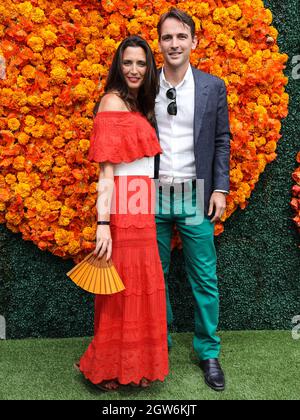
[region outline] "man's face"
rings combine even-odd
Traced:
[[[165,63],[168,66],[172,68],[177,69],[184,66],[189,63],[190,59],[191,50],[196,48],[197,42],[197,37],[192,38],[191,31],[190,27],[185,24],[174,18],[168,18],[163,24],[161,28],[161,37],[159,41],[160,49],[164,57]]]

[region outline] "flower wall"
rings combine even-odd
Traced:
[[[227,85],[232,137],[230,170],[231,192],[227,198],[228,206],[222,222],[229,218],[238,207],[245,208],[253,190],[267,164],[275,160],[277,143],[280,138],[281,119],[287,116],[288,96],[285,90],[287,79],[283,73],[288,56],[280,53],[277,43],[278,32],[272,25],[272,15],[260,0],[220,1],[169,1],[127,0],[82,1],[42,0],[20,1],[0,0],[0,131],[0,221],[14,232],[21,232],[24,239],[32,241],[41,249],[65,258],[70,257],[77,261],[94,247],[96,224],[96,185],[98,178],[98,165],[87,160],[94,105],[103,91],[103,83],[118,43],[128,34],[140,34],[148,40],[156,56],[158,66],[163,62],[159,53],[156,26],[160,15],[174,5],[193,15],[196,25],[199,44],[192,56],[192,64],[198,68],[222,78]],[[223,223],[216,224],[216,234],[223,232]]]

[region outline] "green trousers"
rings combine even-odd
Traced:
[[[216,254],[214,242],[214,226],[207,217],[201,216],[202,212],[195,205],[195,187],[189,182],[193,206],[186,206],[187,200],[187,193],[183,194],[181,189],[175,191],[171,189],[170,194],[163,192],[161,188],[157,188],[156,221],[158,246],[166,283],[167,309],[168,326],[173,322],[173,315],[169,297],[168,283],[167,279],[171,260],[171,242],[174,223],[175,224],[182,240],[186,272],[193,292],[195,307],[195,333],[193,342],[194,348],[200,360],[205,360],[219,357],[220,347],[220,340],[216,333],[219,314],[219,297],[216,270]],[[197,209],[200,215],[194,222],[190,223],[196,215]],[[172,345],[170,333],[168,339],[168,346]]]

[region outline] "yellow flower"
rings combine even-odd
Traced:
[[[222,77],[223,71],[222,66],[218,64],[214,64],[212,67],[211,71],[213,75],[214,75],[221,78]]]
[[[74,217],[75,213],[75,211],[69,207],[65,205],[63,205],[61,209],[61,215],[62,217],[72,219]]]
[[[262,55],[264,59],[268,59],[271,58],[271,51],[268,49],[267,49],[263,51]]]
[[[228,95],[228,103],[229,107],[233,107],[239,102],[239,98],[237,94],[233,92]]]
[[[55,164],[58,166],[62,166],[66,164],[66,160],[65,157],[61,156],[59,156],[55,158]]]
[[[30,36],[27,42],[27,45],[35,52],[39,52],[43,51],[44,45],[44,40],[40,37],[33,35],[31,36]]]
[[[45,42],[46,45],[50,45],[54,44],[57,40],[57,35],[49,29],[43,28],[41,31],[41,36]]]
[[[67,71],[64,67],[58,66],[56,66],[51,70],[50,75],[52,80],[56,83],[60,84],[66,81],[67,79]]]
[[[65,142],[64,138],[60,137],[62,136],[58,136],[54,138],[53,143],[52,143],[54,147],[59,148],[61,148],[65,146]]]
[[[16,6],[19,13],[24,16],[28,19],[30,19],[33,9],[33,7],[30,1],[26,1],[22,3],[21,3]]]
[[[234,6],[230,6],[227,10],[229,14],[230,17],[236,20],[237,20],[242,16],[242,12],[239,6],[237,5],[232,5]]]
[[[89,61],[86,59],[82,61],[81,61],[77,68],[77,70],[83,74],[84,76],[88,77],[92,76],[93,72],[92,66],[91,66]]]
[[[24,169],[25,160],[24,156],[19,156],[14,159],[13,164],[14,169],[19,170]]]
[[[42,173],[46,173],[46,172],[50,171],[53,164],[53,158],[51,157],[46,157],[36,162],[36,165]]]
[[[69,225],[71,220],[68,218],[60,216],[59,221],[58,219],[58,224],[61,226],[67,226]]]
[[[16,194],[18,194],[23,198],[29,197],[31,190],[31,186],[26,183],[19,183],[15,185],[14,190]]]
[[[111,23],[111,24],[107,26],[107,30],[110,35],[110,36],[115,38],[119,36],[120,36],[120,27],[119,25],[115,23]],[[135,21],[135,25],[136,23],[138,30],[134,33],[139,33],[140,28],[140,24],[134,20],[130,21],[132,22]],[[130,32],[130,30],[128,27],[128,31]]]
[[[13,95],[13,99],[17,104],[19,106],[25,106],[27,104],[27,100],[26,93],[21,91],[16,91]]]
[[[230,178],[233,183],[238,184],[243,180],[243,174],[239,167],[231,170],[230,171]]]
[[[275,152],[277,147],[277,143],[274,141],[269,141],[265,146],[265,150],[267,153],[271,153]]]
[[[83,151],[85,152],[89,150],[90,145],[90,141],[86,139],[83,139],[79,141],[79,148]]]
[[[226,8],[224,7],[220,7],[222,8],[216,8],[213,13],[213,20],[218,23],[224,24],[224,22],[229,16],[229,14]]]
[[[28,114],[31,110],[29,107],[25,106],[21,107],[20,110],[21,114]]]
[[[20,183],[24,183],[29,184],[30,180],[28,174],[26,172],[22,171],[23,172],[19,172],[17,175],[18,180]],[[23,169],[22,167],[21,169]]]
[[[40,97],[36,95],[29,95],[27,99],[29,105],[36,106],[38,106],[40,103]]]
[[[23,76],[19,75],[17,78],[17,86],[22,89],[23,89],[27,86],[29,85],[25,78]]]
[[[80,243],[78,241],[74,240],[70,240],[70,242],[68,246],[68,251],[70,255],[75,255],[81,250]]]
[[[33,127],[36,123],[36,118],[34,116],[30,115],[28,115],[27,117],[26,115],[25,121],[25,125],[29,127]]]
[[[277,40],[278,36],[278,32],[276,28],[274,27],[270,27],[269,30],[269,37],[270,35],[273,39],[274,37],[274,40]]]
[[[89,95],[89,92],[87,88],[83,83],[80,83],[74,88],[73,92],[72,92],[74,97],[78,100],[83,100],[88,99]]]
[[[37,211],[41,217],[44,216],[48,215],[50,212],[50,208],[49,203],[45,200],[40,200],[37,202],[36,209]]]
[[[62,203],[60,201],[54,200],[55,201],[51,201],[50,205],[50,209],[53,210],[57,211],[58,210],[62,207]]]
[[[108,37],[105,37],[102,44],[103,48],[110,54],[115,52],[116,50],[116,42],[112,39]]]
[[[35,188],[41,185],[41,180],[38,174],[37,173],[34,173],[30,174],[30,181],[29,181],[31,186]]]
[[[36,23],[43,23],[46,19],[45,15],[43,10],[38,7],[34,8],[30,16],[31,20]]]
[[[266,107],[271,105],[271,101],[268,95],[264,94],[263,94],[258,97],[258,104],[263,106]]]
[[[20,133],[17,137],[18,141],[21,145],[26,145],[29,141],[30,137],[25,133],[24,132]]]
[[[55,239],[59,247],[60,246],[67,245],[70,239],[71,233],[64,229],[57,229],[55,233]]]
[[[137,34],[141,33],[141,26],[139,22],[135,19],[132,19],[132,20],[128,22],[126,26],[129,33],[132,34]],[[114,37],[114,34],[109,32],[110,36]]]
[[[70,171],[70,170],[69,166],[65,165],[61,167],[54,166],[52,170],[53,173],[58,176],[68,176],[68,175]]]
[[[85,49],[87,55],[92,55],[97,51],[96,46],[94,43],[91,43],[87,45]]]
[[[56,47],[54,50],[54,54],[55,58],[62,61],[68,59],[70,55],[69,51],[66,48],[62,47]]]
[[[264,172],[267,162],[265,158],[264,154],[258,154],[257,156],[259,168],[259,173],[260,173]]]
[[[263,58],[257,55],[252,55],[248,60],[248,65],[251,70],[257,70],[261,68],[262,68],[263,64],[262,59]]]
[[[272,103],[277,104],[279,104],[281,100],[280,94],[279,96],[277,93],[273,93],[271,97],[271,99]]]
[[[219,44],[221,46],[225,46],[227,44],[228,40],[228,39],[227,35],[223,34],[219,34],[218,36],[217,34],[216,40],[217,44]]]
[[[20,127],[20,123],[18,119],[16,118],[12,118],[8,119],[8,126],[11,131],[17,131],[19,128]]]
[[[73,138],[74,132],[71,130],[67,130],[64,134],[64,138],[68,140],[71,140],[69,139]]]
[[[8,185],[10,185],[14,184],[18,181],[17,180],[16,176],[12,174],[8,174],[7,176],[6,174],[5,181]]]
[[[94,228],[89,227],[85,227],[82,232],[82,233],[84,240],[89,241],[93,241],[95,238],[95,233],[96,233]]]
[[[196,2],[195,6],[196,10],[196,14],[201,17],[207,17],[210,13],[210,8],[208,3],[204,2],[199,2],[201,3]]]
[[[49,91],[44,91],[41,95],[41,97],[40,97],[42,105],[47,108],[53,104],[53,96],[51,92]]]
[[[31,129],[31,133],[32,137],[37,138],[39,138],[43,136],[43,132],[44,128],[43,125],[36,125]]]
[[[265,18],[262,20],[268,25],[270,25],[272,23],[273,19],[272,13],[269,9],[265,9]]]
[[[284,104],[288,104],[289,102],[289,97],[288,93],[284,92],[285,93],[282,93],[280,102]]]
[[[231,52],[236,46],[236,41],[235,43],[234,39],[229,39],[226,45],[225,44],[225,49],[227,53]]]
[[[34,199],[39,200],[43,199],[45,196],[45,192],[43,191],[44,190],[38,189],[34,191],[33,194],[32,193]]]
[[[17,230],[14,230],[12,225],[14,225],[16,226],[20,224],[22,219],[20,215],[18,213],[14,212],[12,212],[8,211],[5,216],[6,221],[7,219],[8,225],[13,232],[17,232]]]
[[[255,145],[258,147],[264,146],[266,144],[266,140],[265,137],[255,137]]]
[[[74,9],[71,10],[71,12],[69,12],[69,15],[74,22],[78,22],[79,23],[82,19],[82,17],[79,11],[80,10],[78,10],[74,8]]]
[[[27,208],[32,209],[36,207],[36,201],[35,199],[31,197],[27,197],[26,199],[25,197],[24,204]]]

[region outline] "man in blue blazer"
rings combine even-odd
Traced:
[[[219,362],[220,340],[216,333],[219,315],[219,297],[216,270],[216,253],[214,243],[214,222],[220,219],[226,208],[226,195],[229,191],[229,170],[230,136],[226,88],[224,82],[218,78],[193,68],[190,64],[190,53],[197,45],[194,22],[188,14],[173,7],[170,11],[161,16],[158,26],[159,46],[164,58],[164,65],[160,73],[160,91],[157,97],[155,111],[159,138],[163,153],[156,161],[156,176],[159,180],[158,208],[156,217],[158,244],[166,281],[167,297],[168,325],[172,322],[172,310],[169,299],[167,280],[171,256],[171,240],[174,223],[181,236],[187,274],[195,301],[195,334],[193,344],[200,361],[200,366],[204,372],[205,381],[213,390],[222,391],[225,387],[225,378]],[[187,200],[194,204],[186,208]],[[169,335],[169,348],[173,344]]]

